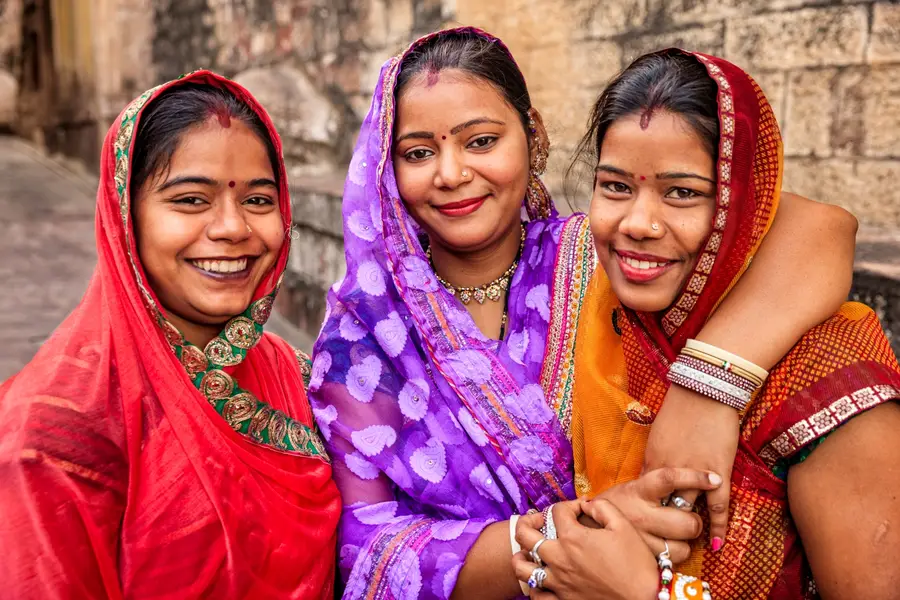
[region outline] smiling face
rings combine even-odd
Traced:
[[[134,223],[139,256],[149,281],[172,322],[192,341],[189,331],[197,327],[219,327],[248,307],[259,284],[276,262],[285,238],[274,172],[265,145],[249,127],[237,119],[231,119],[226,128],[215,117],[184,132],[173,154],[167,171],[154,174],[143,183],[135,198]]]
[[[672,304],[690,276],[703,244],[711,233],[716,194],[714,160],[699,137],[684,118],[670,112],[658,111],[642,126],[640,114],[622,117],[609,127],[602,142],[590,212],[590,221],[598,256],[616,295],[625,306],[641,312],[663,311]]]
[[[428,234],[433,244],[442,246],[455,253],[474,252],[490,246],[519,227],[520,211],[527,187],[530,161],[529,143],[519,114],[491,84],[454,69],[447,69],[437,74],[424,74],[415,78],[404,89],[398,101],[393,153],[393,163],[400,194],[412,216]]]

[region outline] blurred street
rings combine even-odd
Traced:
[[[94,185],[89,177],[76,175],[48,159],[27,143],[12,137],[0,136],[0,265],[0,381],[4,380],[24,365],[67,314],[76,306],[85,290],[96,260],[93,232],[94,206]]]

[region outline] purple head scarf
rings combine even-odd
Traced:
[[[565,223],[552,209],[550,218],[529,220],[523,254],[509,290],[509,335],[504,342],[485,338],[462,305],[439,284],[420,243],[421,232],[400,199],[391,161],[395,82],[405,54],[442,32],[421,38],[405,53],[385,63],[354,153],[344,191],[343,210],[347,274],[328,294],[328,313],[315,349],[310,395],[317,420],[333,459],[335,477],[344,499],[338,562],[347,585],[344,598],[449,598],[468,551],[486,525],[574,495],[571,448],[557,416],[549,406],[540,383],[549,324],[556,255]],[[483,37],[505,48],[500,41],[477,29],[450,30]]]

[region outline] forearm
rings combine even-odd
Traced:
[[[521,595],[521,590],[513,569],[509,527],[509,520],[490,525],[484,529],[467,555],[450,600],[461,600],[469,598],[479,598],[487,600],[496,600],[513,598]]]
[[[833,315],[845,300],[851,285],[856,226],[856,220],[842,209],[824,205],[790,194],[785,194],[775,222],[756,255],[751,266],[711,317],[697,338],[743,357],[768,370],[784,357],[807,331]]]

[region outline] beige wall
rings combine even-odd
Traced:
[[[644,52],[672,45],[717,54],[735,62],[758,80],[774,107],[785,138],[786,166],[785,189],[847,207],[865,223],[900,228],[900,66],[900,5],[887,2],[846,1],[810,8],[805,0],[611,0],[506,0],[502,1],[456,0],[456,21],[489,29],[507,42],[525,72],[534,101],[547,120],[556,151],[549,176],[556,179],[583,131],[590,106],[609,77]]]

